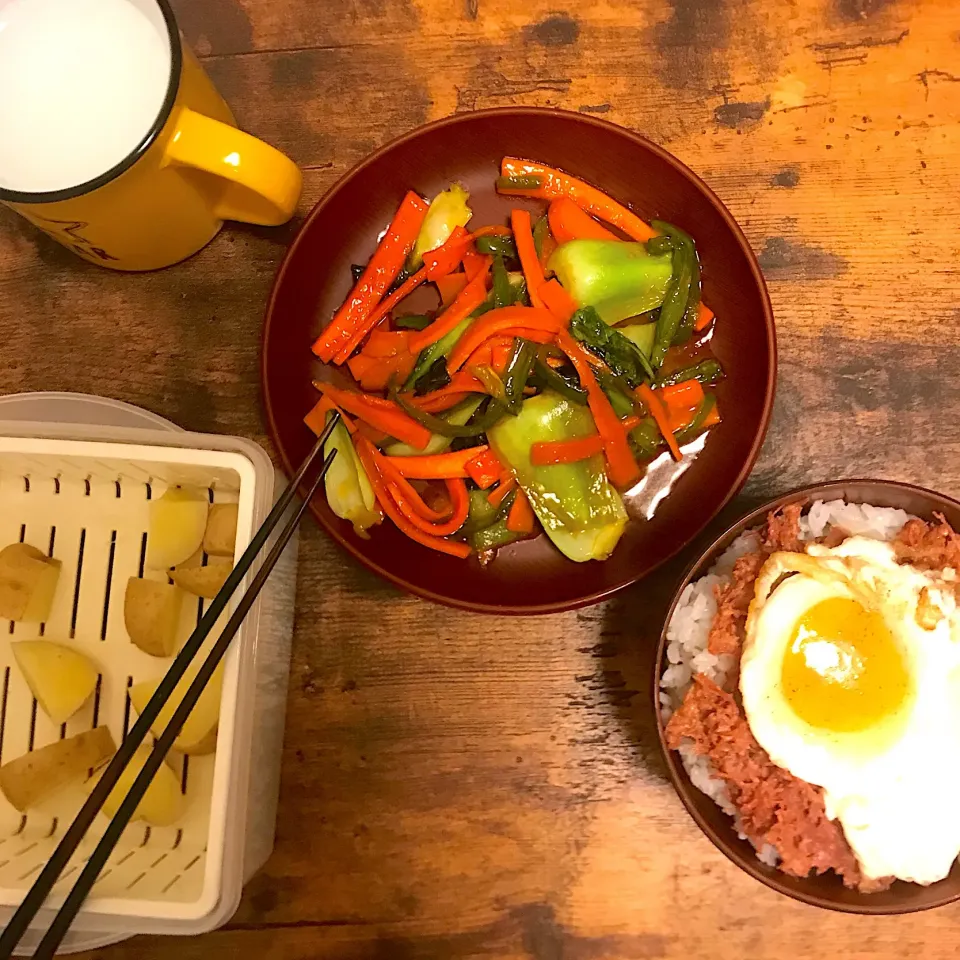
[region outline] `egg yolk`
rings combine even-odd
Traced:
[[[866,609],[854,599],[833,596],[810,607],[797,622],[784,657],[781,682],[785,698],[799,718],[811,726],[836,732],[854,732],[864,730],[896,712],[908,694],[909,679],[904,657],[881,615]]]

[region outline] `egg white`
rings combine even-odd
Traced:
[[[775,763],[798,777],[823,788],[828,818],[838,819],[866,877],[875,878],[890,876],[926,884],[946,877],[960,850],[960,617],[953,594],[942,578],[897,563],[891,545],[855,536],[834,549],[812,544],[806,554],[774,553],[761,570],[748,619],[741,665],[740,688],[744,710],[754,736]],[[838,732],[811,726],[799,717],[788,702],[781,684],[784,657],[798,621],[813,605],[832,597],[850,598],[881,614],[903,656],[910,681],[908,693],[895,711],[864,731]]]

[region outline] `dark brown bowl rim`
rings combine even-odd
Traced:
[[[960,890],[923,904],[907,904],[903,906],[872,906],[868,903],[840,903],[817,894],[794,890],[779,880],[777,874],[764,871],[756,857],[741,861],[732,851],[732,826],[729,836],[721,836],[701,814],[696,797],[702,796],[712,802],[693,785],[674,752],[667,747],[659,699],[659,684],[662,673],[667,641],[667,629],[682,593],[688,584],[701,576],[720,553],[724,550],[745,530],[756,525],[769,512],[798,501],[805,503],[820,499],[829,499],[834,491],[840,498],[844,489],[857,485],[867,485],[906,492],[928,500],[950,503],[960,509],[960,501],[941,493],[916,485],[898,481],[862,478],[855,478],[818,483],[795,489],[755,508],[716,538],[686,570],[677,587],[664,621],[656,654],[652,693],[660,750],[669,772],[671,783],[687,811],[703,832],[729,860],[766,886],[781,894],[809,905],[844,913],[873,916],[910,914],[938,908],[960,899]]]
[[[676,543],[645,573],[619,584],[571,600],[528,606],[473,603],[456,599],[408,582],[401,574],[383,567],[364,553],[355,541],[327,522],[311,503],[310,510],[319,525],[344,549],[370,571],[412,594],[453,608],[482,613],[520,616],[559,613],[598,603],[631,586],[672,558],[695,538],[741,489],[755,464],[769,427],[776,390],[778,358],[774,316],[768,290],[755,254],[743,231],[725,205],[708,185],[682,162],[657,144],[632,131],[606,120],[570,111],[543,107],[500,107],[450,115],[417,127],[388,142],[349,170],[328,189],[308,214],[286,252],[273,282],[267,305],[261,343],[261,396],[270,435],[287,476],[293,475],[296,468],[278,440],[280,434],[267,384],[267,353],[278,295],[299,245],[311,226],[336,194],[345,188],[367,168],[396,147],[431,131],[482,117],[513,116],[549,116],[614,132],[660,158],[693,184],[717,210],[746,255],[762,303],[769,359],[766,380],[766,393],[760,425],[748,455],[729,490],[712,512],[685,541]]]

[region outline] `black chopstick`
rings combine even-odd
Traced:
[[[159,714],[282,517],[339,420],[339,414],[333,414],[295,476],[253,538],[136,721],[79,812],[0,937],[0,960],[7,960],[37,914],[138,747],[146,737]],[[332,451],[299,508],[283,530],[195,678],[121,806],[33,956],[51,957],[87,895],[149,784],[204,687],[209,680],[294,530],[333,460],[336,451]]]

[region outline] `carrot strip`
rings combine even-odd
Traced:
[[[532,304],[536,308],[543,308],[543,302],[540,297],[539,291],[545,280],[543,270],[537,255],[532,232],[531,218],[529,212],[519,209],[513,209],[511,213],[511,219],[516,247],[526,281],[527,291]]]
[[[456,405],[472,393],[487,393],[486,388],[482,382],[468,372],[462,370],[448,385],[419,397],[409,394],[404,394],[403,398],[425,412],[434,413],[445,411]]]
[[[472,448],[440,454],[403,457],[388,457],[384,458],[403,476],[409,479],[444,479],[467,478],[469,475],[466,469],[467,462],[488,449],[484,444]]]
[[[463,289],[450,306],[422,331],[415,334],[410,340],[410,351],[415,354],[444,337],[453,330],[486,300],[486,284],[487,274],[485,270],[476,276]]]
[[[426,280],[426,269],[421,269],[382,301],[381,303],[359,327],[346,344],[338,351],[333,359],[336,364],[341,365],[353,352],[366,334],[372,330],[404,299]]]
[[[699,304],[697,317],[694,324],[694,330],[700,331],[706,328],[714,318],[714,312],[701,300]]]
[[[539,441],[532,444],[530,452],[531,463],[535,466],[545,466],[578,462],[603,452],[603,441],[600,435],[596,433],[573,439],[556,441]],[[639,416],[632,415],[621,420],[624,431],[628,433],[641,423]]]
[[[576,239],[588,239],[615,240],[619,239],[583,210],[578,204],[568,197],[560,197],[550,203],[548,210],[548,220],[551,231],[559,244]]]
[[[661,398],[657,396],[648,384],[643,384],[634,391],[636,396],[644,403],[657,425],[674,459],[678,461],[682,460],[682,455],[671,428],[668,408]]]
[[[474,280],[478,274],[485,273],[489,270],[492,264],[492,257],[483,255],[472,249],[468,249],[464,255],[462,260],[464,272],[470,282]]]
[[[499,485],[489,493],[487,499],[490,504],[494,506],[499,506],[510,492],[516,486],[517,482],[515,475],[510,474],[501,477]]]
[[[469,500],[464,479],[447,479],[446,483],[452,506],[452,517],[442,522],[431,522],[424,519],[418,514],[415,508],[397,487],[388,482],[388,488],[394,496],[396,505],[410,522],[428,535],[440,537],[456,533],[466,521],[469,508]]]
[[[465,273],[454,273],[437,279],[435,283],[440,294],[442,307],[446,308],[452,303],[467,284],[468,278]]]
[[[465,464],[466,470],[470,478],[481,490],[490,488],[506,471],[503,465],[492,451],[488,449],[476,456]]]
[[[704,392],[701,383],[694,378],[661,388],[656,392],[671,414],[680,411],[685,411],[697,408],[704,398]]]
[[[405,330],[392,331],[384,330],[373,330],[361,354],[373,358],[383,358],[394,357],[401,353],[409,352],[408,344],[413,331]]]
[[[562,327],[560,321],[546,310],[514,305],[492,310],[477,319],[464,333],[448,358],[447,369],[451,375],[461,368],[475,350],[490,337],[502,334],[508,331],[521,330],[537,331],[554,334]]]
[[[351,418],[326,396],[322,396],[304,419],[304,423],[309,427],[314,434],[319,435],[326,426],[326,416],[328,412],[336,412],[340,413],[342,421],[349,433],[353,434],[357,429]]]
[[[446,511],[436,511],[425,502],[420,494],[404,476],[390,463],[388,458],[378,452],[376,458],[388,485],[396,486],[421,518],[428,522],[441,522],[449,519],[453,512],[452,504]]]
[[[498,187],[499,192],[509,195],[531,197],[550,200],[566,197],[572,200],[588,213],[618,228],[635,240],[643,242],[656,235],[651,227],[627,208],[590,184],[568,175],[557,169],[532,161],[509,157],[504,157],[501,163],[501,174],[505,177],[535,176],[541,178],[541,186],[533,189],[510,189]]]
[[[384,236],[362,274],[324,332],[314,345],[314,354],[327,363],[340,351],[374,310],[387,290],[399,273],[407,256],[412,249],[429,206],[414,191],[409,191],[401,203]]]
[[[457,226],[445,243],[435,249],[424,253],[423,258],[428,279],[434,281],[441,277],[451,273],[456,269],[462,260],[464,254],[469,248],[473,242],[473,236],[461,226]]]
[[[405,535],[428,548],[464,559],[470,556],[471,550],[466,544],[459,541],[443,539],[425,532],[409,521],[396,504],[388,488],[377,461],[377,450],[365,437],[359,437],[356,442],[356,448],[362,464],[373,486],[377,500],[384,512]]]
[[[481,237],[488,236],[509,236],[511,233],[511,229],[504,225],[490,225],[479,228],[472,232],[471,236],[474,240]]]
[[[578,304],[556,279],[550,279],[539,288],[539,294],[546,309],[548,310],[562,322],[564,326],[568,325],[573,315],[578,310]]]
[[[640,471],[628,443],[626,433],[609,400],[597,383],[587,353],[565,329],[558,333],[558,344],[574,365],[582,386],[587,393],[589,407],[603,442],[604,453],[608,463],[611,481],[618,487],[628,487],[638,479]]]
[[[386,390],[394,380],[403,381],[409,376],[416,364],[416,355],[406,353],[390,357],[378,358],[371,358],[361,355],[351,358],[348,362],[348,368],[363,391],[373,391]]]
[[[527,497],[521,489],[517,493],[508,513],[506,525],[507,529],[513,532],[528,534],[533,532],[535,524],[535,515]]]
[[[340,407],[384,433],[419,449],[423,449],[432,437],[431,432],[409,416],[391,401],[347,390],[342,390],[331,385],[316,383],[317,388]]]

